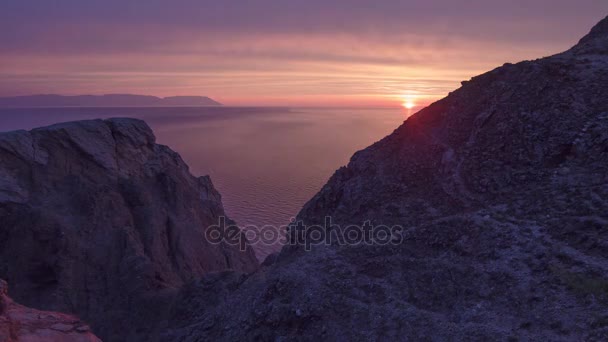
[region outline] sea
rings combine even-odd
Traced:
[[[27,129],[68,121],[103,118],[122,117],[140,118],[146,121],[154,131],[158,143],[167,145],[182,156],[195,176],[210,175],[215,187],[220,191],[227,215],[245,229],[252,229],[270,226],[280,229],[290,223],[305,203],[319,191],[336,169],[347,164],[353,153],[368,146],[389,134],[403,122],[409,113],[403,108],[294,108],[272,107],[192,107],[108,108],[70,108],[14,108],[0,109],[0,131]],[[280,249],[280,245],[259,243],[253,245],[259,260]]]

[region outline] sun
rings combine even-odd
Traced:
[[[407,92],[401,96],[402,102],[402,106],[407,109],[410,110],[417,106],[416,105],[415,101],[417,96],[416,95],[409,92]]]
[[[407,109],[411,109],[415,107],[415,103],[411,100],[407,100],[402,103],[403,107],[405,107]]]

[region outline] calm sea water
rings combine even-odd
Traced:
[[[152,127],[159,143],[167,145],[179,153],[188,164],[194,175],[210,175],[217,189],[221,192],[227,214],[240,225],[261,227],[267,225],[278,227],[288,224],[301,208],[325,183],[337,168],[346,164],[353,153],[384,137],[401,124],[408,114],[401,109],[321,108],[247,108],[227,107],[181,108],[66,108],[0,109],[0,131],[32,128],[67,121],[99,118],[122,117],[133,117],[143,119]],[[259,244],[254,246],[260,260],[281,246],[264,246]]]

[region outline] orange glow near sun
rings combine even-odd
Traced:
[[[402,105],[407,109],[411,109],[415,107],[415,103],[414,102],[410,100],[405,100],[407,101],[404,101]]]
[[[416,105],[415,100],[415,96],[411,94],[407,94],[402,96],[403,101],[402,104],[403,107],[409,110],[409,109],[413,109]]]

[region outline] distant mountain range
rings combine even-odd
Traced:
[[[124,94],[90,95],[67,96],[48,94],[42,95],[34,95],[10,97],[0,97],[0,107],[158,107],[181,106],[221,106],[222,104],[208,97],[202,96],[180,96],[166,97],[162,98],[153,96]]]

